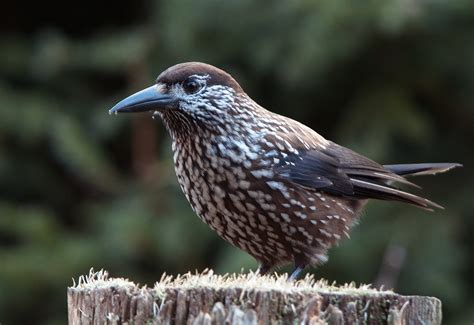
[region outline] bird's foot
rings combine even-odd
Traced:
[[[261,263],[259,267],[256,272],[259,275],[264,275],[268,273],[272,268],[272,266],[264,263]]]
[[[289,282],[297,280],[297,279],[302,272],[303,272],[306,267],[306,265],[296,265],[291,274],[289,278],[288,279]]]

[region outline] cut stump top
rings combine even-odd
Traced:
[[[351,284],[337,286],[322,280],[315,281],[311,276],[296,282],[288,282],[286,276],[260,276],[253,273],[239,274],[215,275],[211,270],[201,274],[187,274],[175,277],[163,275],[153,288],[142,287],[128,280],[120,278],[108,278],[107,272],[101,271],[80,278],[78,283],[68,289],[68,315],[70,324],[193,324],[371,324],[441,324],[441,302],[437,298],[420,296],[403,296],[390,291],[376,290],[367,285],[358,286]]]

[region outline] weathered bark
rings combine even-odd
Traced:
[[[434,297],[411,296],[402,296],[390,291],[378,291],[366,286],[356,287],[352,285],[337,287],[329,285],[323,281],[314,281],[310,278],[294,283],[287,282],[285,277],[261,277],[253,274],[217,276],[210,272],[196,275],[188,274],[177,278],[165,277],[152,288],[140,287],[127,280],[121,279],[109,279],[104,271],[80,278],[78,285],[68,288],[68,315],[70,324],[251,324],[441,324],[441,302]]]

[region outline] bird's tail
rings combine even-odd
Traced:
[[[406,177],[408,176],[412,176],[433,175],[446,172],[454,168],[461,167],[463,166],[458,163],[419,163],[417,164],[406,164],[384,165],[383,167],[388,170],[398,175]]]
[[[401,176],[400,178],[404,179],[405,177],[427,175],[434,175],[439,173],[443,173],[457,167],[462,167],[462,165],[457,163],[420,163],[418,164],[407,164],[385,165],[382,167],[395,174]],[[443,207],[429,200],[404,191],[399,190],[392,187],[388,186],[384,188],[383,194],[385,195],[384,199],[400,201],[412,204],[427,210],[431,210],[434,208],[443,208]],[[417,186],[410,182],[403,181],[403,182],[413,186]],[[400,180],[393,180],[396,182],[400,182]]]

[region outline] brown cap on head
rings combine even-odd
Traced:
[[[156,82],[171,84],[182,82],[192,75],[209,75],[208,85],[221,85],[231,87],[237,92],[241,92],[243,91],[239,84],[234,79],[231,75],[222,70],[211,65],[199,62],[188,62],[175,65],[162,72],[157,78]]]

